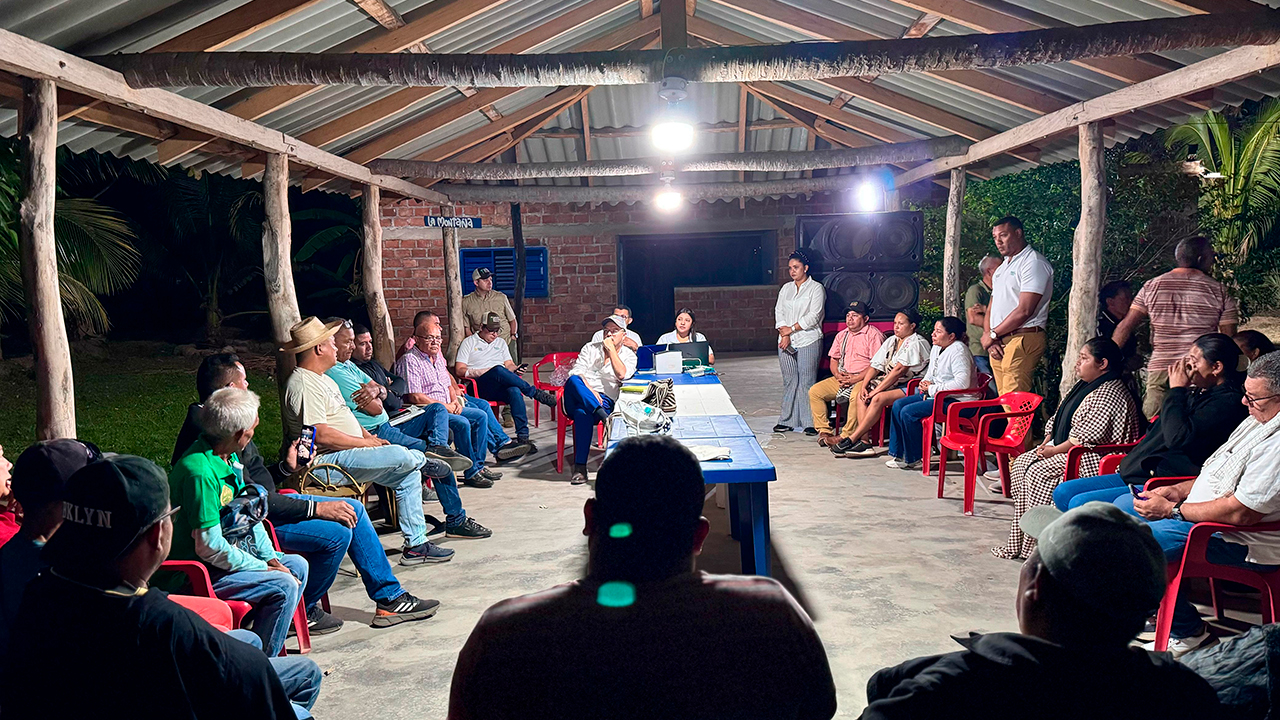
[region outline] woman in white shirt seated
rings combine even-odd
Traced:
[[[966,324],[959,318],[948,316],[936,322],[932,335],[932,346],[928,368],[916,392],[894,402],[891,408],[891,420],[888,467],[902,469],[919,469],[922,458],[922,420],[932,415],[937,392],[975,388],[976,372],[966,333]],[[944,398],[944,405],[953,402],[979,399],[976,394],[970,396],[966,395]]]
[[[781,286],[775,308],[775,327],[779,333],[778,354],[783,383],[783,395],[779,420],[773,429],[774,433],[806,429],[812,418],[808,403],[807,390],[816,382],[818,369],[822,356],[822,323],[825,306],[825,289],[820,283],[809,276],[809,260],[803,251],[796,251],[789,257],[787,265],[790,281]]]
[[[687,308],[682,308],[678,311],[675,321],[675,329],[659,337],[656,344],[660,345],[696,342],[707,342],[706,338],[702,333],[692,331],[696,320],[693,310]],[[708,346],[709,364],[714,364],[714,353]]]
[[[850,403],[849,412],[857,411],[859,420],[857,427],[847,435],[842,435],[829,448],[836,457],[870,457],[879,454],[870,441],[870,431],[879,421],[884,409],[905,396],[905,387],[910,380],[920,376],[929,364],[930,343],[915,332],[921,317],[914,311],[904,311],[896,314],[894,321],[894,334],[883,342],[872,358],[868,369],[853,391],[855,401]]]

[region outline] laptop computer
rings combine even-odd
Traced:
[[[668,351],[678,351],[682,353],[682,357],[686,359],[698,359],[702,365],[709,365],[710,353],[709,343],[705,341],[701,342],[675,343],[668,345]]]

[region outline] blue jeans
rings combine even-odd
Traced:
[[[419,451],[393,444],[384,446],[368,448],[358,448],[317,455],[315,462],[336,464],[341,467],[358,483],[372,482],[395,490],[399,523],[407,547],[414,547],[426,541],[426,524],[422,506],[422,480],[421,469],[426,462],[426,457]]]
[[[298,720],[306,720],[312,717],[309,711],[314,705],[320,691],[323,673],[313,660],[303,657],[275,657],[268,658],[270,664],[280,680],[289,699]],[[226,634],[261,651],[262,647],[261,639],[251,631],[243,629],[233,629]]]
[[[485,414],[488,428],[488,451],[494,451],[511,442],[511,438],[506,434],[488,402],[465,394],[463,398],[468,407],[481,411]]]
[[[294,611],[300,600],[308,572],[308,562],[299,555],[285,554],[279,559],[293,574],[288,574],[275,570],[224,572],[211,580],[214,592],[219,599],[247,602],[252,605],[253,631],[260,639],[268,657],[278,656],[283,647]]]
[[[1104,475],[1077,479],[1064,482],[1058,485],[1053,492],[1053,503],[1059,510],[1066,511],[1080,506],[1088,502],[1095,501],[1110,503],[1116,502],[1129,493],[1128,486],[1119,474]]]
[[[457,452],[472,460],[473,464],[463,479],[473,477],[482,469],[488,452],[489,431],[486,412],[468,404],[464,406],[459,414],[447,414],[448,427],[452,430],[454,443]]]
[[[419,451],[425,451],[429,445],[448,446],[448,414],[443,405],[433,404],[423,408],[424,412],[397,426],[384,423],[370,432],[396,445]],[[446,526],[453,527],[461,523],[467,518],[460,499],[456,478],[451,474],[441,478],[433,478],[432,484],[436,491],[446,516]]]
[[[529,434],[527,411],[524,401],[525,397],[534,398],[535,388],[521,377],[500,364],[492,368],[476,379],[477,388],[481,398],[505,403],[509,406],[516,432],[517,438],[527,438]]]
[[[606,413],[611,412],[614,406],[614,400],[606,395],[601,395],[599,401],[579,376],[571,376],[564,386],[563,402],[565,411],[573,424],[574,465],[585,465],[589,456],[589,451],[596,425],[599,421],[595,410],[602,408]]]
[[[891,407],[891,422],[888,455],[908,463],[913,463],[922,460],[922,419],[932,416],[934,400],[921,393],[917,393],[895,400]]]
[[[1205,557],[1208,562],[1218,565],[1247,569],[1259,572],[1271,572],[1277,570],[1280,566],[1268,565],[1247,562],[1248,546],[1229,542],[1214,534],[1206,546]],[[1168,562],[1179,562],[1183,556],[1188,534],[1195,523],[1170,519],[1147,521]],[[1193,637],[1201,631],[1203,624],[1200,614],[1184,595],[1181,587],[1171,626],[1170,638],[1184,638]],[[1133,507],[1133,498],[1128,492],[1115,503],[1127,512],[1141,518]]]
[[[312,608],[330,588],[335,577],[344,554],[349,554],[365,586],[367,594],[374,601],[391,600],[404,592],[393,572],[382,545],[362,503],[349,499],[338,499],[317,496],[296,495],[301,499],[319,502],[347,502],[356,513],[356,525],[350,529],[336,521],[316,519],[276,526],[276,533],[283,550],[304,556],[309,563],[309,573],[303,596],[306,607]]]
[[[974,356],[973,359],[975,366],[978,372],[983,373],[989,376],[993,376],[990,360],[988,356]]]

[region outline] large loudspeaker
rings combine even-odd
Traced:
[[[797,216],[797,244],[810,258],[812,276],[824,284],[827,293],[826,320],[842,322],[847,304],[855,300],[866,302],[873,308],[873,320],[890,320],[899,310],[916,310],[918,302],[918,273],[923,255],[923,214],[917,211]]]

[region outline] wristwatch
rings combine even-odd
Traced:
[[[1181,522],[1185,522],[1184,518],[1180,509],[1181,504],[1177,504],[1171,511],[1170,514],[1170,518]]]
[[[1000,340],[1000,336],[994,329],[989,332],[989,337],[993,340]]]

